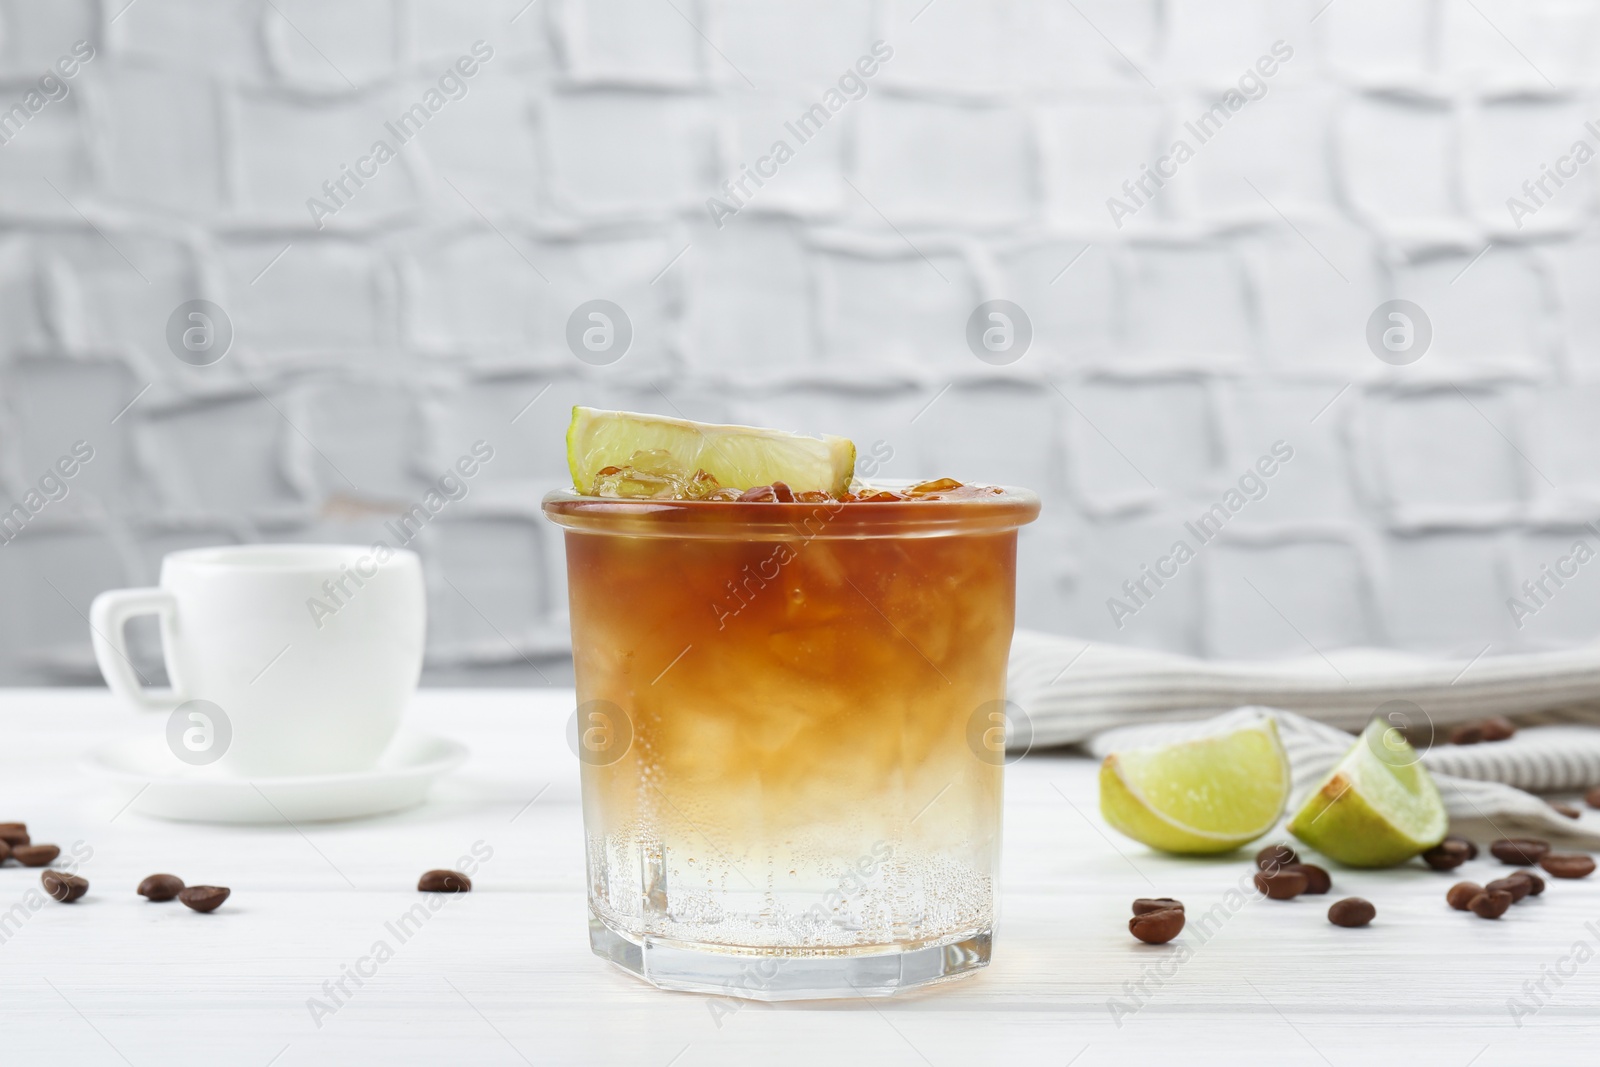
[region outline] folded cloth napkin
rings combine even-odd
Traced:
[[[1081,743],[1096,758],[1120,748],[1166,743],[1229,725],[1214,721],[1219,711],[1235,709],[1242,718],[1271,713],[1278,721],[1293,771],[1296,804],[1353,744],[1353,735],[1378,713],[1405,729],[1437,783],[1455,830],[1481,840],[1520,834],[1550,838],[1600,850],[1600,812],[1572,821],[1529,792],[1572,792],[1600,784],[1600,647],[1452,662],[1380,650],[1359,649],[1272,663],[1214,662],[1018,630],[1008,671],[1008,698],[1027,714],[1032,747]],[[1451,726],[1497,713],[1512,718],[1521,728],[1511,740],[1462,747],[1445,743]]]
[[[1015,634],[1008,671],[1008,698],[1025,710],[1030,720],[1034,746],[1078,743],[1106,729],[1142,722],[1205,718],[1236,707],[1254,705],[1292,710],[1319,722],[1358,732],[1387,701],[1409,701],[1416,709],[1385,709],[1385,713],[1422,719],[1403,724],[1409,737],[1430,727],[1446,736],[1453,725],[1496,714],[1514,717],[1543,712],[1541,721],[1600,723],[1600,645],[1559,652],[1480,657],[1464,661],[1445,661],[1385,650],[1353,649],[1299,659],[1270,662],[1206,661],[1186,656],[1101,644],[1021,630]]]

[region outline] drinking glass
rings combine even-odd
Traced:
[[[953,499],[807,503],[617,500],[557,491],[544,498],[545,515],[564,528],[578,705],[568,737],[581,762],[591,942],[594,952],[658,986],[767,1000],[887,994],[973,972],[990,960],[1001,837],[1005,667],[1013,630],[1017,530],[1039,514],[1037,496],[1021,489],[959,490]]]

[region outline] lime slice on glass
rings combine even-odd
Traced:
[[[1290,771],[1274,719],[1264,718],[1228,732],[1172,744],[1114,752],[1107,756],[1100,771],[1101,812],[1111,826],[1138,841],[1164,851],[1187,854],[1206,854],[1230,851],[1267,833],[1284,811],[1290,787]]]
[[[607,467],[630,468],[637,454],[646,453],[651,470],[671,466],[686,478],[701,470],[712,476],[720,487],[742,490],[784,481],[795,492],[817,491],[843,495],[849,488],[855,465],[855,446],[846,438],[828,435],[816,438],[773,429],[701,423],[676,418],[575,406],[567,435],[567,458],[576,492],[591,493],[598,473]]]
[[[1415,751],[1396,730],[1381,719],[1372,720],[1351,749],[1310,795],[1289,823],[1289,830],[1299,839],[1335,860],[1354,867],[1384,867],[1396,865],[1438,844],[1446,834],[1449,821],[1437,789]]]

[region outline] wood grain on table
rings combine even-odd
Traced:
[[[92,886],[83,902],[16,911],[40,872],[0,868],[0,1064],[279,1066],[319,1064],[620,1064],[654,1067],[736,1064],[1012,1065],[1255,1064],[1453,1066],[1600,1064],[1600,879],[1559,882],[1493,923],[1447,909],[1443,893],[1458,877],[1484,881],[1507,870],[1484,858],[1448,875],[1415,866],[1389,872],[1334,871],[1334,894],[1276,903],[1235,891],[1249,883],[1249,854],[1200,862],[1161,857],[1113,833],[1098,816],[1094,765],[1078,757],[1034,755],[1008,768],[1001,918],[992,967],[974,978],[893,999],[769,1005],[655,990],[592,957],[587,944],[577,767],[562,738],[571,690],[423,690],[412,724],[465,741],[473,755],[420,809],[363,822],[251,828],[166,823],[124,812],[75,768],[88,745],[161,722],[120,708],[101,690],[0,691],[0,820],[25,819],[36,840],[93,849],[81,870]],[[1171,946],[1141,946],[1126,931],[1135,896],[1175,896],[1186,902],[1190,926]],[[142,901],[133,888],[157,870],[234,890],[212,915]],[[427,919],[398,925],[420,898],[413,888],[422,870],[449,866],[476,847],[482,859],[470,894],[446,897]],[[1326,906],[1341,895],[1364,895],[1379,909],[1373,926],[1350,931],[1327,923]]]

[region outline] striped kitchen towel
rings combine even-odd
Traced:
[[[1420,756],[1439,789],[1454,830],[1480,842],[1508,836],[1529,836],[1556,840],[1573,847],[1600,851],[1600,812],[1586,810],[1578,821],[1569,819],[1529,792],[1570,792],[1600,782],[1600,728],[1555,724],[1522,729],[1510,740],[1467,746],[1444,745],[1422,749]],[[1233,729],[1264,716],[1275,718],[1290,762],[1293,788],[1289,811],[1297,810],[1303,800],[1354,743],[1354,735],[1287,710],[1246,707],[1207,720],[1133,725],[1100,732],[1083,745],[1098,760],[1113,751],[1170,743]]]
[[[1380,709],[1391,722],[1402,716],[1408,737],[1430,731],[1446,737],[1453,726],[1491,715],[1505,715],[1518,722],[1545,721],[1600,723],[1600,646],[1533,654],[1487,655],[1455,662],[1383,650],[1353,649],[1276,662],[1206,661],[1186,656],[1096,643],[1022,630],[1015,634],[1008,672],[1008,698],[1028,713],[1035,746],[1079,743],[1107,729],[1143,722],[1168,722],[1207,717],[1236,707],[1258,705],[1294,711],[1314,720],[1355,733]]]

